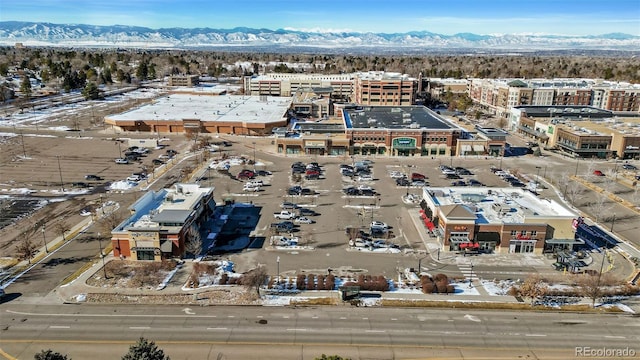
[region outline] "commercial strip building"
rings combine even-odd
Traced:
[[[130,216],[110,232],[112,236],[111,240],[114,251],[114,256],[134,260],[160,260],[173,257],[183,257],[185,253],[185,245],[190,237],[203,236],[203,225],[213,218],[216,204],[213,195],[214,188],[210,187],[202,188],[196,184],[189,184],[177,183],[171,188],[148,192],[130,207]]]
[[[147,132],[160,134],[165,133],[181,133],[185,132],[218,133],[266,136],[272,133],[273,128],[285,126],[288,124],[288,112],[291,105],[291,98],[287,97],[257,96],[241,96],[231,95],[217,96],[209,94],[186,93],[176,93],[158,98],[151,104],[119,114],[112,115],[105,117],[104,122],[121,131]]]
[[[603,110],[588,106],[520,106],[510,110],[509,125],[512,130],[539,143],[544,147],[557,149],[573,157],[591,158],[592,157],[603,158],[640,159],[640,117],[622,117],[616,116],[610,111]]]
[[[455,251],[472,250],[505,253],[534,253],[551,252],[564,249],[571,249],[576,245],[584,244],[583,240],[576,240],[573,227],[573,221],[578,216],[553,200],[540,198],[526,190],[510,188],[464,187],[456,188],[436,187],[425,187],[422,194],[421,211],[426,230],[437,236],[443,251]]]
[[[400,156],[417,156],[444,157],[474,155],[486,155],[497,156],[503,154],[507,134],[498,129],[480,127],[470,130],[464,128],[444,118],[435,112],[423,106],[370,106],[335,104],[336,117],[320,123],[298,122],[291,126],[292,133],[276,137],[277,152],[287,154],[331,155]]]

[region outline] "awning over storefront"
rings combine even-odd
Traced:
[[[461,151],[462,150],[464,152],[470,152],[472,149],[471,145],[462,145]]]
[[[579,238],[573,239],[567,238],[569,239],[549,239],[545,240],[545,243],[549,244],[564,245],[576,245],[585,244],[584,240],[583,240]]]
[[[473,145],[473,150],[476,152],[484,152],[485,148],[484,145]]]
[[[463,243],[459,244],[459,246],[460,249],[465,249],[467,248],[471,249],[475,249],[479,248],[480,244],[478,243]]]

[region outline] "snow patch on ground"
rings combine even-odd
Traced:
[[[124,180],[122,181],[117,181],[112,183],[109,187],[110,190],[129,190],[133,188],[139,184],[137,183]]]

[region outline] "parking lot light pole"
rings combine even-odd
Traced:
[[[470,275],[469,284],[469,288],[472,288],[473,272],[473,264],[474,263],[470,262],[470,272],[471,270]]]
[[[540,183],[539,177],[539,173],[541,168],[540,166],[536,166],[537,171],[536,178],[536,184],[535,188],[536,194],[538,193],[539,181]]]
[[[277,264],[277,283],[279,286],[280,282],[280,273],[279,269],[280,265],[280,257],[278,256],[276,260]]]
[[[41,228],[42,236],[43,237],[43,241],[46,253],[50,252],[48,250],[45,234],[45,225],[43,224]]]
[[[418,261],[418,276],[421,272],[421,262],[422,260],[427,258],[429,256],[427,256],[420,258]]]
[[[256,141],[252,142],[253,148],[253,167],[255,173],[256,165]]]

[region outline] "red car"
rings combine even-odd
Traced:
[[[411,175],[411,179],[412,181],[416,181],[425,180],[426,178],[426,176],[422,174],[418,173],[412,173]]]
[[[602,171],[598,170],[595,170],[593,173],[593,175],[598,176],[605,176],[605,175]]]
[[[305,175],[309,176],[310,175],[315,175],[319,176],[320,174],[320,172],[316,170],[306,170],[306,171]]]
[[[253,171],[245,169],[245,170],[240,171],[237,176],[238,179],[252,179],[255,177],[255,173]]]

